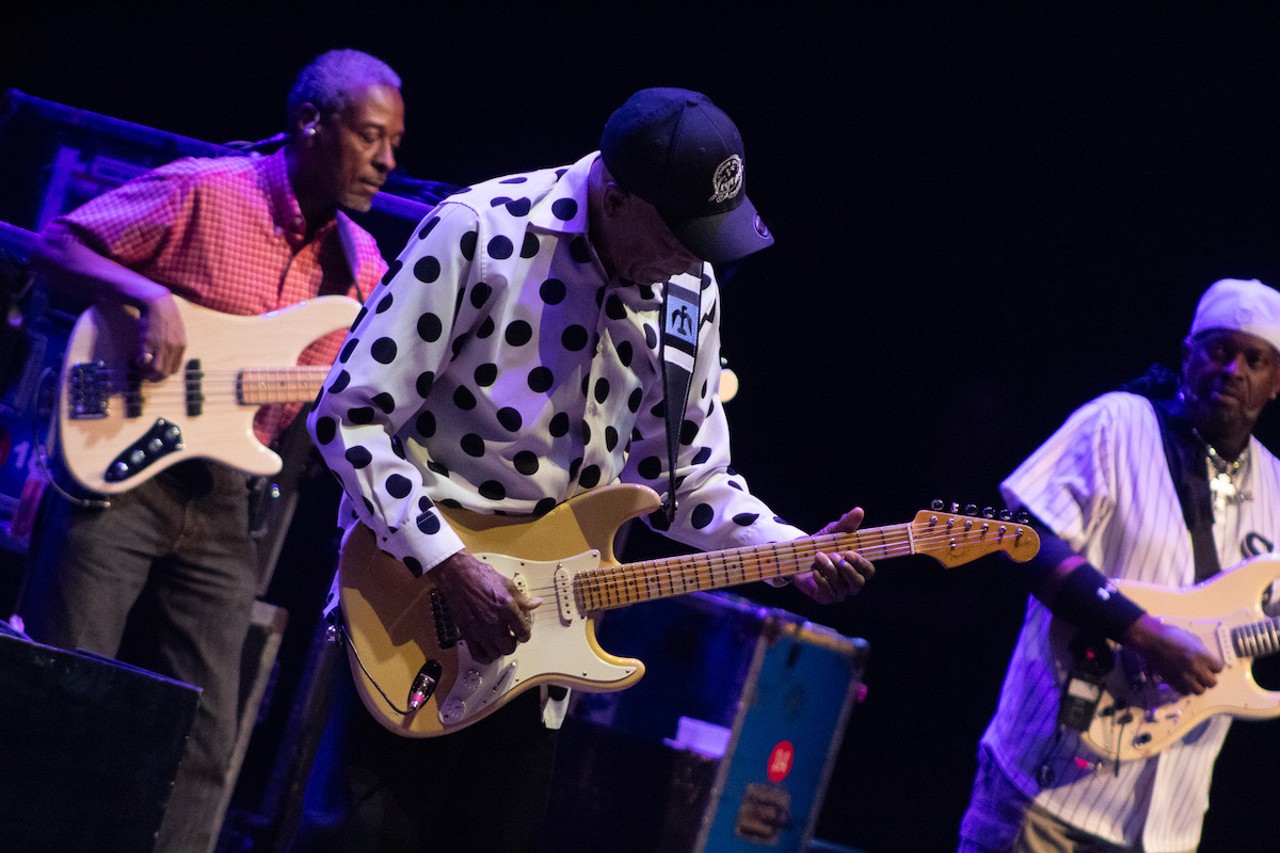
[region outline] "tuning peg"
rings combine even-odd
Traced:
[[[976,504],[967,504],[965,508],[965,514],[972,516],[977,514],[977,508]]]
[[[1013,517],[1013,513],[1008,509],[1002,509],[999,513],[1000,520],[1005,521],[1011,521]]]
[[[982,514],[984,518],[993,519],[995,516],[995,510],[991,507],[983,507]]]
[[[942,511],[945,505],[941,499],[934,499],[931,503],[930,508],[934,511]]]
[[[1019,511],[1015,517],[1017,522],[1021,524],[1029,524],[1030,520],[1029,514],[1025,511]]]

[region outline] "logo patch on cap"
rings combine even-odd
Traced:
[[[742,189],[744,177],[744,167],[742,159],[738,154],[733,154],[722,162],[716,169],[712,179],[713,183],[713,194],[708,201],[719,204],[739,194]]]

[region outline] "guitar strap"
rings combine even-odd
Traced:
[[[1190,423],[1173,409],[1173,401],[1152,399],[1151,402],[1160,426],[1163,445],[1174,488],[1180,502],[1185,522],[1192,539],[1196,581],[1200,582],[1216,574],[1221,568],[1213,538],[1213,515],[1207,471],[1204,461],[1207,451],[1205,444],[1196,436]]]
[[[336,215],[335,228],[342,251],[343,261],[341,274],[326,275],[318,295],[334,294],[345,295],[353,288],[356,294],[355,298],[363,305],[367,296],[361,290],[357,276],[359,252],[353,232],[354,224],[341,210]]]
[[[700,293],[668,280],[665,289],[662,313],[661,354],[668,454],[669,489],[664,509],[668,525],[673,521],[677,507],[676,490],[676,470],[681,428],[684,419],[696,356],[700,321]]]

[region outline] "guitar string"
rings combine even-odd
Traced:
[[[221,378],[245,375],[252,376],[268,376],[274,373],[313,373],[326,374],[331,370],[331,366],[314,364],[295,364],[266,366],[224,367],[209,369],[193,368],[194,372],[199,376],[211,376]],[[113,384],[136,377],[141,378],[138,368],[128,367],[124,368],[99,368],[89,372],[95,377],[103,377]],[[181,378],[185,367],[165,378]],[[141,379],[147,383],[152,380]]]
[[[574,614],[600,612],[640,603],[674,597],[703,589],[716,589],[763,580],[769,577],[803,573],[807,568],[753,576],[702,587],[695,582],[710,573],[693,567],[665,573],[666,589],[662,590],[663,582],[658,581],[659,594],[650,593],[651,584],[634,583],[633,588],[641,594],[637,596],[627,594],[626,588],[612,593],[602,588],[609,586],[617,587],[621,582],[609,575],[635,574],[634,570],[643,563],[601,566],[581,571],[576,575],[574,588],[570,590]],[[542,604],[528,614],[531,628],[548,619],[560,620],[557,588],[553,582],[550,586],[530,588],[527,593],[543,599]],[[888,559],[926,551],[953,538],[947,535],[916,537],[917,548],[909,540],[896,543],[870,559]],[[754,572],[765,566],[775,567],[778,561],[762,559],[742,563]],[[582,607],[586,599],[600,599],[598,607]],[[691,578],[694,589],[678,588]],[[681,558],[666,558],[645,563],[676,561]],[[785,562],[802,562],[805,556],[797,555],[796,559]],[[593,597],[586,587],[591,587],[597,594]],[[804,555],[811,558],[816,550]]]
[[[140,401],[172,403],[176,401],[186,401],[193,385],[206,403],[211,399],[236,401],[252,394],[297,393],[309,398],[319,391],[330,367],[315,365],[300,365],[287,367],[200,371],[198,378],[188,379],[179,371],[159,382],[141,381],[138,388],[132,387],[133,371],[116,369],[98,371],[95,375],[105,381],[109,397],[120,397],[126,406]],[[231,394],[223,391],[228,384],[235,387]],[[268,400],[264,402],[288,402]]]
[[[837,545],[842,538],[853,539],[857,534],[832,534],[822,537],[811,537],[790,543],[778,543],[777,547],[793,552],[793,557],[768,559],[761,551],[774,551],[774,546],[752,546],[727,553],[749,552],[751,559],[734,562],[734,573],[741,577],[731,579],[727,571],[723,580],[713,579],[713,571],[695,565],[686,567],[678,564],[685,562],[722,562],[726,568],[731,562],[725,555],[709,558],[702,554],[616,565],[601,566],[579,572],[575,577],[573,608],[577,610],[582,599],[600,603],[599,608],[586,608],[588,612],[612,609],[634,603],[680,595],[703,588],[718,588],[761,580],[770,577],[801,573],[807,569],[792,569],[792,564],[800,565],[820,551],[835,550],[819,547],[821,541]],[[929,551],[964,534],[940,532],[860,549],[855,542],[852,550],[859,550],[870,559],[885,559]],[[542,612],[559,617],[558,607],[543,611],[549,601],[556,600],[559,594],[553,581],[549,586],[530,588],[527,593],[544,599],[543,606],[530,613],[534,619]],[[658,571],[661,576],[656,582],[645,571]],[[705,587],[699,583],[705,577],[714,585]],[[663,571],[664,565],[676,564],[676,569]],[[788,565],[781,571],[775,571],[780,562]],[[905,525],[897,533],[905,536]],[[760,572],[764,566],[769,566],[769,572]],[[958,543],[959,548],[975,546]]]
[[[648,583],[653,583],[646,573],[657,572],[664,578],[674,578],[678,581],[714,574],[717,570],[727,575],[731,571],[744,577],[744,582],[781,575],[798,573],[806,569],[774,571],[753,576],[761,567],[804,562],[820,552],[855,549],[870,559],[882,559],[934,550],[945,544],[953,544],[959,550],[982,545],[1000,549],[999,534],[986,535],[992,531],[942,531],[908,537],[908,525],[901,525],[890,533],[882,533],[880,529],[844,534],[828,534],[769,545],[751,546],[713,554],[702,553],[619,564],[603,565],[580,571],[576,577],[615,583],[625,582],[624,578],[639,576]],[[880,538],[897,534],[898,540],[865,544],[858,539],[869,532]],[[1017,526],[1002,533],[1003,538],[1014,539],[1023,528]],[[986,542],[966,543],[956,539],[975,535],[984,538]],[[778,551],[790,552],[779,556]]]

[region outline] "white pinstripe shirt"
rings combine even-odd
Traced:
[[[1215,716],[1155,758],[1093,768],[1078,766],[1076,756],[1090,756],[1071,731],[1055,743],[1060,690],[1054,676],[1048,640],[1049,610],[1031,597],[1026,619],[1009,667],[997,710],[983,738],[1010,779],[1045,809],[1073,825],[1116,844],[1141,847],[1150,853],[1193,849],[1198,845],[1214,764],[1230,724],[1230,717]],[[1001,485],[1008,505],[1028,508],[1106,575],[1177,587],[1195,583],[1191,542],[1165,460],[1158,423],[1150,403],[1142,397],[1116,391],[1084,405]],[[1243,489],[1252,491],[1253,499],[1215,512],[1214,535],[1221,565],[1229,568],[1242,561],[1245,538],[1253,531],[1273,544],[1280,540],[1280,462],[1252,438]],[[1038,769],[1047,765],[1053,777],[1043,789],[1037,781]]]

